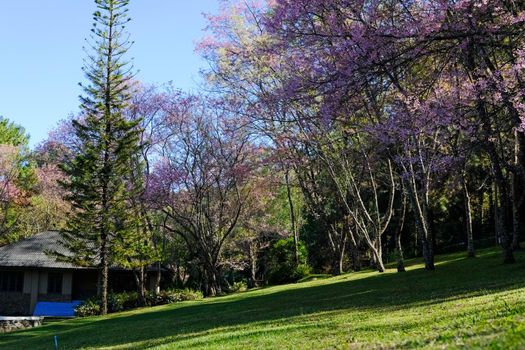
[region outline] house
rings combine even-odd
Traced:
[[[37,304],[42,302],[71,303],[96,295],[97,289],[98,272],[96,268],[82,267],[60,261],[46,253],[54,251],[67,255],[67,250],[60,242],[61,235],[57,232],[48,231],[0,248],[0,316],[23,315],[32,315]],[[132,271],[112,266],[110,270],[110,290],[114,292],[131,291],[136,290],[136,282]],[[156,271],[149,269],[147,282],[151,289],[154,284]]]

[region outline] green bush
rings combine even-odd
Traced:
[[[308,265],[304,264],[300,264],[302,265],[298,265],[294,270],[293,274],[293,278],[295,281],[296,282],[310,275],[311,273],[311,269]]]
[[[178,292],[180,296],[181,301],[200,300],[204,297],[202,292],[188,289],[183,289],[185,290],[178,290]]]
[[[147,293],[146,298],[147,304],[151,306],[169,304],[183,301],[194,300],[198,300],[203,298],[203,294],[199,291],[195,291],[188,289],[181,290],[179,289],[174,289],[170,290],[164,290],[159,293],[155,293],[151,292]]]
[[[188,289],[180,290],[175,289],[173,290],[166,290],[159,293],[147,292],[145,296],[147,306],[165,305],[188,300],[198,300],[203,298],[202,292]],[[108,296],[108,312],[110,313],[119,312],[135,308],[139,306],[139,297],[137,292],[125,292],[121,293],[110,293]],[[84,317],[98,315],[100,314],[101,306],[101,300],[97,297],[93,297],[85,301],[75,309],[75,315],[79,317]]]
[[[302,278],[306,277],[310,273],[310,269],[306,262],[307,252],[303,242],[298,242],[298,250],[299,264],[296,266],[295,258],[293,237],[277,241],[270,250],[269,257],[268,280],[270,284],[282,284],[296,282]]]
[[[242,281],[238,281],[240,282],[234,282],[232,286],[231,285],[229,291],[234,293],[237,292],[243,292],[247,290],[248,290],[248,286],[246,282]]]
[[[108,299],[108,312],[118,312],[134,308],[139,306],[139,298],[137,292],[123,292],[121,293],[114,293],[109,294]]]
[[[101,310],[100,304],[97,300],[93,299],[88,299],[75,308],[75,315],[78,317],[83,317],[99,315]]]

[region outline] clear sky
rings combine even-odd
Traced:
[[[0,115],[22,125],[31,136],[31,144],[34,145],[46,137],[49,130],[70,113],[78,111],[80,89],[77,83],[83,80],[81,68],[84,55],[82,48],[85,38],[89,36],[92,23],[92,13],[95,9],[93,0],[0,0]],[[199,68],[206,65],[194,51],[195,44],[204,34],[205,20],[201,13],[215,13],[218,8],[218,0],[130,0],[130,22],[128,29],[135,44],[129,52],[129,57],[134,59],[134,65],[139,71],[137,78],[146,83],[164,83],[172,81],[174,86],[186,90],[194,89],[199,78]]]

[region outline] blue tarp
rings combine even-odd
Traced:
[[[57,317],[74,317],[74,310],[82,301],[72,301],[71,303],[55,302],[37,302],[33,315],[34,316]]]

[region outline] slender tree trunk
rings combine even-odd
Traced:
[[[375,267],[378,271],[379,272],[383,272],[385,271],[385,267],[383,262],[382,259],[380,249],[379,251],[373,243],[370,248],[372,252],[372,256],[376,265],[376,267]]]
[[[257,267],[257,257],[256,252],[253,251],[255,250],[251,244],[250,243],[249,250],[250,270],[249,288],[253,288],[257,287],[257,281],[256,277]]]
[[[352,261],[353,271],[356,272],[361,271],[362,266],[361,265],[361,260],[359,250],[357,246],[356,246],[354,247],[353,247],[351,252],[352,254]]]
[[[353,271],[356,272],[361,270],[361,261],[359,249],[359,246],[353,234],[350,234],[350,251]]]
[[[378,261],[378,268],[379,272],[384,272],[385,270],[383,259],[382,242],[381,235],[378,234],[378,236],[376,242],[377,255],[378,255],[380,261]]]
[[[490,157],[493,161],[493,169],[495,180],[495,198],[494,202],[495,208],[495,221],[496,235],[501,246],[502,246],[504,255],[504,264],[511,264],[515,262],[513,254],[511,237],[507,231],[506,225],[508,202],[507,198],[504,196],[508,195],[506,183],[499,163],[496,158],[497,154]],[[492,146],[490,154],[495,153],[495,151]]]
[[[427,237],[423,239],[422,240],[422,248],[423,256],[425,263],[425,269],[428,270],[435,270],[434,259],[434,253],[433,246],[431,238],[427,232]],[[425,234],[421,234],[422,238]]]
[[[519,182],[517,174],[518,170],[520,166],[519,158],[520,152],[520,142],[517,129],[514,129],[514,165],[515,169],[511,173],[511,182],[512,216],[512,225],[513,229],[512,240],[512,249],[516,250],[520,249],[520,241],[519,237],[520,229],[519,205],[520,199],[518,193]]]
[[[332,250],[332,275],[339,275],[343,273],[343,264],[346,248],[347,239],[348,235],[346,231],[346,225],[343,225],[343,228],[341,229],[341,233],[339,233],[337,227],[333,224],[329,231],[329,236],[330,246]]]
[[[412,180],[412,184],[408,184],[407,188],[413,213],[414,215],[416,230],[419,240],[421,243],[421,248],[426,270],[435,270],[434,260],[433,237],[428,217],[428,208],[427,203],[424,199],[420,200],[417,192],[417,188],[415,188],[415,180]]]
[[[463,171],[462,176],[463,193],[464,199],[465,221],[465,225],[467,237],[467,257],[475,257],[474,241],[473,236],[472,221],[471,204],[471,200],[466,177],[467,176],[465,171]]]
[[[509,235],[506,230],[505,220],[506,216],[506,207],[504,195],[502,195],[501,187],[496,182],[495,201],[495,221],[496,235],[499,243],[503,249],[504,257],[504,264],[510,264],[515,263],[515,259],[513,254],[512,243]]]
[[[512,249],[517,250],[521,249],[520,244],[520,237],[519,211],[518,200],[516,192],[516,184],[513,179],[512,192],[513,199],[512,202],[512,224],[513,228],[512,239]]]
[[[156,276],[154,288],[155,288],[155,293],[159,293],[160,291],[160,287],[162,276],[162,268],[160,260],[157,264],[157,268],[158,270]]]
[[[402,213],[398,227],[395,232],[395,236],[394,237],[396,246],[397,254],[397,272],[404,272],[406,271],[404,263],[404,257],[401,239],[402,231],[403,233],[405,219],[406,215],[406,195],[404,195],[403,200],[403,206]]]
[[[370,261],[370,265],[369,267],[374,270],[378,268],[378,255],[379,254],[375,253],[376,246],[376,242],[374,241],[370,250],[371,254]],[[373,250],[372,248],[373,246]]]
[[[340,275],[345,272],[344,271],[343,266],[346,249],[346,242],[347,240],[346,235],[343,237],[341,237],[341,241],[337,246],[333,259],[332,274],[335,275]]]
[[[479,232],[481,237],[484,237],[485,212],[484,208],[484,204],[485,192],[483,188],[483,186],[479,191],[478,196],[477,207],[475,211],[478,213],[477,227],[477,231]]]
[[[293,233],[294,245],[295,263],[297,267],[299,265],[299,261],[298,242],[299,241],[297,225],[296,224],[296,218],[295,211],[292,194],[291,186],[289,176],[289,169],[285,169],[285,180],[287,192],[287,196],[289,207],[291,227],[292,235]]]
[[[489,188],[488,198],[489,200],[489,211],[488,216],[487,223],[489,227],[489,232],[493,231],[494,233],[494,241],[497,246],[499,243],[496,230],[495,228],[496,226],[495,219],[496,215],[495,210],[495,188],[496,186],[494,181],[492,180],[491,184]]]
[[[109,270],[108,262],[107,243],[105,237],[102,237],[101,258],[101,262],[100,266],[101,270],[101,283],[100,296],[102,305],[101,306],[101,314],[105,316],[108,312],[108,292]]]
[[[144,267],[140,267],[140,268],[133,270],[137,286],[138,297],[139,306],[143,306],[146,304],[145,295],[145,278]]]
[[[397,271],[400,272],[404,272],[406,271],[404,263],[404,259],[402,246],[401,241],[401,231],[397,232],[396,231],[395,239],[397,254]]]

